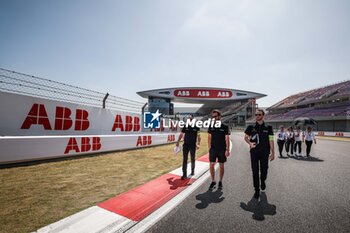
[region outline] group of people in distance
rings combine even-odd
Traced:
[[[298,125],[294,131],[293,127],[288,127],[286,131],[284,127],[285,126],[280,126],[280,128],[278,132],[277,133],[277,142],[279,150],[279,155],[282,159],[283,157],[283,149],[284,145],[286,150],[287,156],[293,156],[294,153],[296,157],[301,156],[302,147],[302,143],[304,143],[305,141],[306,147],[306,156],[309,157],[310,155],[312,144],[315,143],[316,145],[316,139],[315,135],[310,126],[306,127],[306,131],[302,131]]]

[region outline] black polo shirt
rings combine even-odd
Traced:
[[[181,132],[184,133],[185,133],[184,141],[184,145],[185,144],[189,146],[195,146],[197,141],[197,136],[200,129],[196,126],[194,127],[189,126],[187,127],[182,128]]]
[[[209,127],[208,129],[208,133],[211,134],[211,148],[222,151],[225,151],[226,149],[226,143],[225,136],[230,134],[228,126],[222,123],[221,122],[221,127]]]
[[[273,135],[274,135],[272,126],[268,125],[266,125],[264,121],[261,125],[256,122],[256,124],[254,125],[250,125],[246,128],[245,133],[246,134],[250,137],[250,141],[256,143],[256,147],[249,150],[253,153],[263,153],[268,155],[270,152],[270,143],[269,143],[271,136],[273,139]]]

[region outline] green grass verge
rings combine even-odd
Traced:
[[[0,232],[30,232],[90,207],[144,183],[181,166],[182,162],[182,153],[174,155],[173,150],[174,144],[166,145],[127,151],[108,153],[102,155],[83,157],[79,159],[64,159],[59,161],[45,162],[33,165],[0,169],[0,178],[1,184],[0,201],[1,205],[0,214]],[[195,155],[199,157],[207,153],[207,133],[201,133],[202,141],[200,148]]]

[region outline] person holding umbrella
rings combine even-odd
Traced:
[[[310,155],[311,147],[313,143],[313,141],[316,145],[316,140],[314,132],[313,132],[311,127],[309,126],[308,125],[307,130],[304,135],[303,141],[305,141],[306,147],[306,153],[308,158]]]
[[[304,126],[309,125],[317,125],[317,123],[314,119],[306,117],[299,117],[294,120],[294,125],[301,127],[300,126],[300,125]],[[309,142],[306,144],[309,144],[309,150],[311,150],[311,145],[313,140],[314,140],[316,145],[315,137],[313,133],[311,133],[312,130],[310,126],[310,129],[307,130],[307,133],[311,132],[310,133],[309,137],[307,136]],[[307,155],[309,155],[310,151],[307,150]],[[299,151],[301,151],[301,141],[300,143],[300,147]],[[305,137],[306,140],[306,135],[304,135],[303,138]],[[296,150],[296,145],[295,148]],[[311,140],[311,144],[310,142]]]

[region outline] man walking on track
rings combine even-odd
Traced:
[[[209,187],[209,191],[211,191],[215,188],[216,184],[215,177],[215,171],[214,167],[217,160],[220,165],[220,178],[218,186],[218,190],[222,190],[223,186],[222,182],[224,174],[224,163],[226,162],[230,152],[229,149],[229,136],[230,134],[228,126],[222,123],[220,127],[208,127],[208,146],[209,150],[210,172],[212,181]],[[220,121],[221,117],[221,112],[218,110],[212,110],[212,118],[216,121]]]
[[[253,176],[253,182],[255,190],[254,198],[258,199],[260,195],[260,189],[265,190],[266,186],[265,181],[267,177],[268,167],[268,160],[272,161],[275,157],[274,143],[273,136],[274,138],[273,130],[272,126],[265,124],[264,119],[265,111],[258,109],[255,114],[256,120],[255,125],[250,125],[246,128],[245,133],[245,141],[249,144],[250,148],[251,161],[251,165]],[[261,171],[261,175],[259,180],[259,169]],[[261,180],[261,187],[258,181]],[[258,168],[260,164],[260,169]]]
[[[179,146],[179,143],[184,136],[183,153],[183,162],[182,166],[183,176],[180,178],[183,180],[187,178],[187,170],[188,154],[190,151],[191,161],[191,174],[193,177],[195,170],[195,155],[196,149],[198,149],[200,145],[200,140],[199,128],[195,126],[195,127],[188,126],[188,127],[185,126],[182,130],[177,141],[176,146]],[[193,116],[189,114],[189,120],[191,121],[193,120]]]

